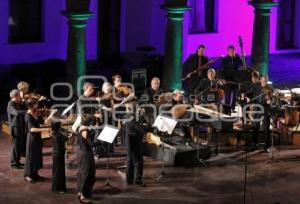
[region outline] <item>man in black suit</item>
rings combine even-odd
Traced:
[[[225,83],[224,87],[225,95],[225,112],[226,114],[230,114],[233,109],[234,111],[236,104],[237,86],[229,82],[237,82],[237,74],[238,70],[242,65],[242,61],[239,55],[235,53],[235,48],[231,44],[228,48],[228,55],[222,59],[221,68],[221,77],[224,81]]]
[[[204,45],[200,45],[198,48],[196,53],[189,56],[187,60],[184,62],[183,67],[183,77],[187,76],[188,77],[187,81],[188,85],[188,91],[189,93],[193,93],[194,90],[199,83],[202,79],[206,78],[208,68],[204,68],[200,71],[195,74],[188,74],[191,72],[195,70],[208,63],[208,57],[205,56],[205,47]]]
[[[7,109],[8,118],[10,131],[12,138],[12,147],[10,155],[10,164],[12,168],[21,169],[24,167],[24,164],[20,163],[20,161],[22,153],[22,146],[26,144],[25,137],[25,131],[24,116],[25,112],[21,107],[22,102],[21,99],[20,92],[16,89],[15,89],[10,92],[10,96],[11,100],[8,102]]]

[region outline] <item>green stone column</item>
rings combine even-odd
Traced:
[[[77,87],[77,79],[82,76],[86,75],[86,35],[85,30],[87,23],[88,18],[95,14],[91,12],[73,12],[63,11],[62,13],[69,19],[68,23],[69,27],[68,34],[67,57],[66,65],[67,69],[67,80],[73,85],[73,89]],[[84,82],[82,81],[79,88],[81,88]]]
[[[252,47],[252,61],[253,67],[257,70],[262,74],[268,74],[269,68],[269,53],[270,31],[270,17],[271,11],[270,11],[272,7],[278,6],[278,3],[271,1],[258,0],[256,1],[249,1],[248,3],[254,7],[255,9],[254,11],[255,15],[253,32]]]
[[[169,6],[163,5],[160,7],[168,12],[167,19],[167,24],[165,40],[164,62],[163,73],[163,87],[165,91],[168,91],[176,89],[181,89],[182,85],[182,64],[183,30],[183,23],[184,13],[192,8],[185,6]]]

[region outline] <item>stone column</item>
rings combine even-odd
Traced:
[[[167,19],[167,24],[165,40],[164,62],[163,73],[163,87],[165,91],[168,91],[176,89],[181,89],[182,85],[182,80],[181,82],[182,74],[182,55],[183,33],[183,21],[184,13],[192,8],[185,6],[171,6],[163,5],[160,7],[168,12]]]
[[[269,64],[269,52],[270,30],[270,11],[272,7],[278,6],[278,3],[269,0],[264,0],[258,1],[260,0],[252,1],[247,2],[255,8],[254,12],[255,12],[254,26],[253,30],[252,49],[252,63],[255,69],[256,69],[262,74],[268,74]]]
[[[68,81],[72,84],[74,89],[77,87],[77,79],[82,76],[86,74],[86,37],[85,30],[87,23],[88,18],[94,15],[94,13],[87,11],[77,11],[75,12],[66,10],[61,13],[69,19],[68,23],[69,27],[68,34],[67,57],[66,65],[67,67],[67,77]],[[83,84],[81,81],[80,88],[81,88]]]

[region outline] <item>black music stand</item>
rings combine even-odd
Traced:
[[[99,140],[103,141],[108,143],[108,150],[110,146],[114,141],[119,131],[119,129],[113,126],[107,125],[105,125],[105,126],[98,137]],[[107,153],[107,157],[106,168],[107,171],[106,176],[106,182],[103,186],[99,187],[102,189],[106,187],[108,187],[114,190],[119,190],[119,189],[111,185],[111,184],[109,181],[109,173],[110,159],[110,155],[111,154]]]
[[[157,128],[159,133],[164,137],[166,137],[169,135],[171,135],[177,123],[177,121],[171,118],[164,116],[159,115],[156,119],[153,125],[153,126]],[[162,179],[166,174],[164,170],[165,170],[165,164],[162,158],[161,172],[156,179],[156,181],[158,181]],[[164,153],[165,149],[164,145],[162,145],[162,146],[162,150]]]

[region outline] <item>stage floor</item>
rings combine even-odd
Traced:
[[[124,173],[116,170],[117,167],[125,164],[125,157],[116,157],[112,159],[112,169],[110,172],[111,184],[121,190],[119,191],[113,191],[99,188],[105,183],[106,170],[105,169],[105,159],[96,160],[97,172],[97,180],[94,190],[94,197],[95,203],[111,204],[142,203],[144,204],[153,203],[157,204],[170,202],[178,204],[183,203],[231,203],[243,203],[245,154],[241,151],[230,154],[221,154],[217,157],[210,158],[207,166],[191,167],[166,167],[166,175],[161,181],[157,182],[154,180],[160,171],[161,163],[150,158],[145,158],[145,165],[144,180],[147,185],[145,188],[135,187],[129,187],[125,185]],[[260,151],[252,152],[249,156],[249,167],[247,187],[247,203],[290,203],[299,203],[300,196],[299,192],[300,186],[300,149],[294,146],[281,147],[281,150],[275,152],[275,157],[279,161],[271,163],[264,164],[269,154]],[[76,196],[76,170],[72,169],[67,169],[67,194],[61,195],[51,193],[51,169],[52,167],[51,148],[44,148],[44,167],[39,173],[47,178],[45,181],[33,184],[26,183],[23,178],[23,170],[12,170],[9,166],[9,160],[10,138],[0,134],[0,204],[22,204],[26,203],[35,204],[50,204],[55,203],[72,204],[78,202]]]

